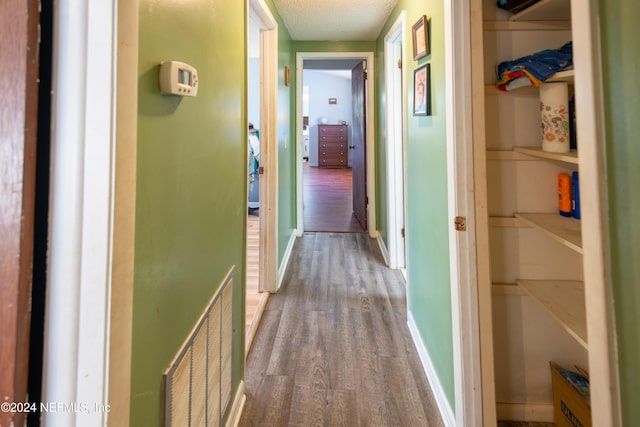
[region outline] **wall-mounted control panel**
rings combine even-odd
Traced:
[[[162,94],[168,94],[184,96],[196,96],[198,88],[198,75],[196,69],[190,65],[182,62],[174,61],[165,61],[160,64],[160,71],[159,76],[160,90]]]

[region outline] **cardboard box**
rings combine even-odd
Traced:
[[[567,371],[551,361],[550,366],[552,378],[552,385],[555,423],[557,427],[591,427],[591,409],[590,404],[567,379],[562,376],[561,372]]]

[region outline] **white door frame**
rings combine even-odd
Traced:
[[[260,176],[259,204],[260,224],[260,239],[259,248],[260,258],[259,291],[277,292],[277,228],[278,217],[277,213],[278,199],[277,189],[278,185],[277,108],[278,84],[278,24],[263,0],[248,0],[249,16],[256,22],[260,29],[260,160],[260,164],[264,169],[264,174]]]
[[[476,263],[475,212],[472,104],[471,63],[471,30],[470,7],[468,2],[445,2],[445,71],[447,108],[446,115],[448,190],[449,234],[451,291],[456,425],[461,427],[471,425],[483,425],[483,404],[480,348],[478,282]],[[456,231],[453,223],[456,216],[466,216],[466,232]]]
[[[61,0],[56,2],[53,69],[50,237],[45,340],[43,402],[90,402],[92,409],[94,404],[108,405],[109,352],[114,197],[116,76],[117,32],[117,0],[88,0],[81,2]],[[44,413],[45,425],[107,425],[107,411],[63,411]]]
[[[386,109],[386,117],[387,137],[386,141],[387,185],[388,200],[387,205],[387,225],[388,257],[389,267],[393,269],[400,269],[406,276],[406,255],[405,238],[402,231],[406,223],[405,185],[406,181],[406,125],[406,104],[403,96],[406,80],[406,68],[400,63],[400,75],[398,75],[398,60],[402,61],[403,49],[405,37],[406,12],[402,11],[386,35],[384,41]]]
[[[303,160],[304,150],[301,136],[303,127],[302,119],[303,113],[302,105],[303,81],[303,60],[308,59],[361,59],[367,61],[367,81],[366,86],[367,100],[366,141],[367,195],[369,203],[367,209],[368,234],[373,238],[377,237],[376,219],[375,178],[375,95],[374,52],[296,52],[296,59],[296,179],[296,193],[297,223],[296,236],[302,236],[304,229],[303,198]]]
[[[581,193],[582,211],[589,214],[582,214],[582,227],[585,298],[589,352],[589,364],[593,425],[609,427],[622,425],[619,377],[617,358],[616,328],[613,292],[609,255],[608,198],[606,176],[606,140],[603,91],[602,84],[602,67],[599,25],[599,5],[597,0],[572,0],[571,5],[575,76],[575,86],[576,102],[580,107],[577,133],[580,137],[580,153],[579,160],[581,188],[591,189]]]

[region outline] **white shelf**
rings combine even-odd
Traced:
[[[528,295],[521,286],[516,283],[492,283],[491,292],[493,296],[526,296]]]
[[[538,229],[550,237],[573,250],[583,255],[581,228],[580,221],[572,218],[563,217],[556,213],[551,214],[539,213],[516,213],[515,217],[534,228]]]
[[[575,83],[574,82],[575,71],[572,69],[568,70],[562,71],[556,73],[551,76],[546,80],[542,83],[557,82],[565,82],[571,84]]]
[[[528,155],[512,150],[502,150],[488,149],[486,152],[486,160],[511,161],[537,161],[542,159],[532,157]]]
[[[531,22],[523,21],[525,22],[502,21],[483,21],[483,30],[488,31],[567,31],[571,30],[571,21],[537,21]]]
[[[588,349],[587,338],[584,283],[580,281],[562,281],[558,280],[550,281],[528,280],[519,280],[518,283],[524,291],[546,310],[560,325],[564,329],[572,336],[586,349]]]
[[[515,152],[538,158],[543,159],[561,161],[567,163],[575,164],[579,164],[578,154],[577,150],[572,150],[568,153],[553,153],[544,151],[538,147],[514,147]]]
[[[529,226],[525,224],[519,219],[515,217],[491,216],[489,216],[488,221],[490,227],[505,228],[528,228]]]
[[[510,17],[510,21],[566,21],[571,19],[571,0],[542,0]]]
[[[511,94],[528,95],[539,95],[539,86],[524,86],[511,91],[501,91],[494,85],[485,85],[485,94],[488,95]],[[570,84],[574,84],[574,69],[570,70],[562,71],[552,75],[546,80],[542,84],[548,83],[563,82]]]

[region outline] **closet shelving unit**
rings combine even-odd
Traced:
[[[496,361],[496,379],[495,390],[498,407],[498,419],[527,414],[525,421],[550,421],[551,378],[542,378],[543,369],[548,369],[548,362],[560,356],[574,364],[586,365],[588,356],[584,282],[582,275],[582,236],[580,220],[560,216],[557,211],[557,173],[579,170],[579,155],[575,149],[566,154],[542,152],[539,122],[539,89],[535,87],[520,88],[508,93],[495,89],[495,67],[497,63],[533,53],[543,49],[559,47],[571,39],[571,0],[543,0],[516,14],[496,9],[495,0],[475,0],[482,4],[483,16],[484,101],[473,108],[484,108],[484,145],[486,152],[487,207],[489,218],[489,252],[493,293],[494,355],[502,360],[515,361],[516,368],[506,374],[497,370],[501,360]],[[544,341],[534,337],[529,344],[526,327],[522,327],[522,336],[518,337],[502,323],[526,322],[532,316],[547,316],[554,320],[560,332],[552,333],[547,348],[538,348]],[[513,392],[514,377],[527,377],[516,369],[538,371],[531,390]],[[566,82],[573,85],[574,70],[554,74],[547,82]],[[523,298],[532,302],[538,309],[531,309],[523,303],[508,298]],[[566,344],[562,330],[574,338],[574,344]],[[515,413],[508,413],[514,407],[521,408]],[[563,347],[562,355],[555,348]]]

